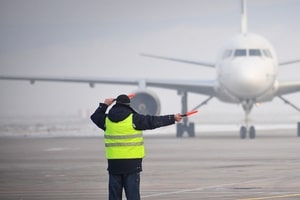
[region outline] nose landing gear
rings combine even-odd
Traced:
[[[250,139],[254,139],[256,135],[256,131],[254,126],[250,126],[250,128],[248,124],[249,122],[249,115],[253,106],[253,101],[251,100],[247,100],[242,103],[242,106],[245,112],[245,126],[241,126],[240,131],[240,137],[241,139],[245,139],[247,136],[248,133]]]
[[[249,138],[252,139],[254,139],[256,135],[256,131],[254,126],[250,126],[249,130],[246,126],[241,126],[240,131],[240,137],[241,139],[245,139],[247,137],[247,133],[249,134]]]

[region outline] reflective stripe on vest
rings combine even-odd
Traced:
[[[106,154],[106,159],[122,159],[139,158],[143,158],[145,155],[143,136],[142,131],[134,129],[132,126],[132,113],[127,118],[122,121],[118,122],[113,122],[107,117],[105,122],[106,124],[106,128],[104,137]]]

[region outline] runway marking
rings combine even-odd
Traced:
[[[61,147],[55,147],[51,148],[45,149],[43,150],[49,152],[55,151],[53,152],[60,151],[73,151],[80,150],[80,148],[75,148]]]
[[[280,198],[291,197],[295,197],[300,196],[300,194],[290,194],[286,195],[282,195],[272,196],[262,197],[252,198],[238,199],[239,200],[258,200],[273,199]]]
[[[143,196],[141,197],[144,198],[153,197],[169,195],[173,194],[177,194],[189,192],[205,190],[208,189],[219,188],[231,186],[241,184],[253,183],[262,182],[278,179],[280,179],[284,177],[282,176],[280,177],[276,177],[264,179],[259,179],[246,181],[242,182],[232,183],[223,184],[212,186],[204,187],[200,188],[186,189],[169,192],[165,192],[154,194]],[[242,199],[245,200],[255,200],[253,199]]]

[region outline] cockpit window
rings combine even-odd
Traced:
[[[272,58],[272,55],[270,50],[268,49],[236,49],[234,50],[230,49],[226,49],[223,55],[223,59],[225,59],[231,56],[233,51],[234,51],[234,57],[249,56],[255,56],[260,57],[264,56],[270,58]]]
[[[264,49],[262,50],[264,55],[267,57],[272,58],[272,55],[269,49]]]
[[[261,52],[260,49],[249,49],[249,56],[261,56]]]
[[[229,49],[225,50],[225,51],[223,55],[223,59],[225,59],[231,56],[233,50]]]
[[[236,49],[234,53],[234,56],[237,56],[235,57],[240,56],[246,56],[247,54],[245,53],[247,53],[246,49]]]

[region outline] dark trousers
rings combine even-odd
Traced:
[[[123,188],[124,188],[127,200],[140,200],[140,173],[134,173],[130,174],[109,174],[109,200],[122,200],[122,196]]]

